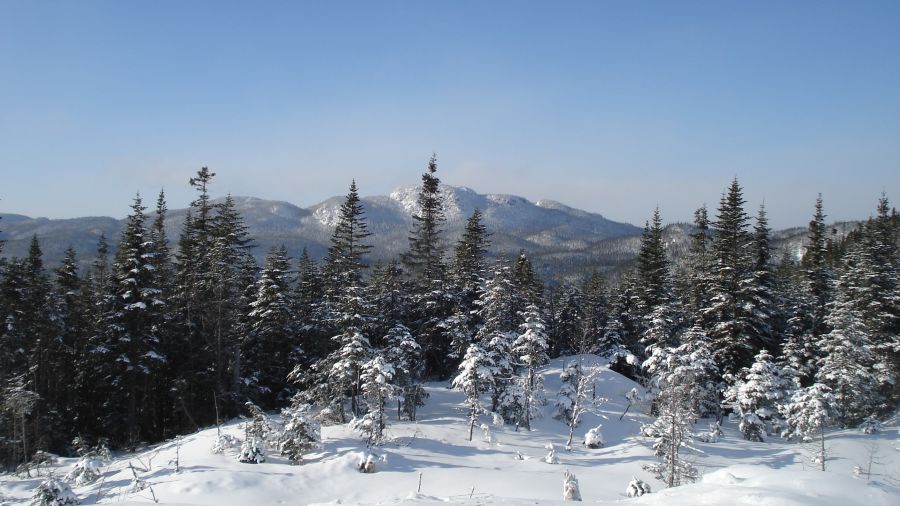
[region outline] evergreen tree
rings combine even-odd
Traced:
[[[422,348],[415,340],[407,327],[397,322],[384,338],[387,361],[391,364],[394,370],[393,381],[399,390],[398,403],[398,419],[401,419],[401,412],[405,412],[409,420],[415,421],[417,408],[424,404],[424,400],[428,394],[421,385],[420,380],[424,369],[422,361]]]
[[[539,304],[543,290],[540,282],[537,278],[534,272],[533,266],[524,249],[519,252],[514,268],[514,276],[515,282],[524,300],[523,305],[533,304],[535,305]]]
[[[259,295],[255,288],[257,265],[250,252],[253,245],[246,226],[232,197],[228,196],[215,206],[216,214],[212,222],[213,243],[209,256],[210,277],[212,281],[210,294],[213,298],[209,302],[211,333],[217,398],[227,400],[226,413],[236,413],[241,399],[241,379],[243,375],[241,368],[241,348],[244,337],[253,331],[251,321],[240,322],[240,315],[250,315],[253,310],[250,305]],[[290,294],[285,294],[286,299],[290,302]],[[281,365],[279,373],[285,368]],[[284,277],[288,269],[284,269]]]
[[[559,301],[557,305],[558,309],[557,313],[555,331],[550,337],[551,352],[556,356],[574,353],[588,353],[592,343],[584,339],[583,324],[585,320],[583,292],[576,287],[570,286],[562,289]]]
[[[488,233],[485,226],[482,222],[482,213],[476,208],[468,219],[462,236],[456,246],[451,273],[459,294],[459,303],[465,312],[471,310],[480,287],[483,283],[487,270],[486,259],[487,249],[490,243]]]
[[[773,428],[781,425],[777,422],[778,408],[787,398],[793,386],[780,369],[774,363],[773,358],[766,350],[762,350],[756,357],[752,366],[744,371],[742,375],[729,390],[728,397],[741,421],[739,427],[745,439],[752,441],[763,441],[765,436],[773,432]]]
[[[682,449],[687,447],[691,428],[697,416],[695,399],[693,397],[698,381],[698,370],[685,361],[685,357],[667,350],[656,349],[647,367],[656,371],[653,381],[657,390],[655,405],[658,415],[656,420],[642,428],[642,433],[653,440],[653,448],[659,460],[657,464],[643,466],[652,472],[669,487],[677,486],[686,481],[695,481],[698,475],[697,470],[682,456]],[[660,360],[656,366],[651,365],[655,360]]]
[[[139,196],[136,196],[120,239],[114,267],[114,280],[112,308],[106,315],[102,330],[113,365],[104,379],[112,388],[112,394],[106,401],[104,424],[113,441],[119,444],[130,444],[157,437],[161,428],[152,425],[159,420],[158,416],[143,416],[143,406],[157,406],[150,384],[168,359],[161,352],[158,331],[161,309],[165,305],[160,288],[156,286],[153,266],[154,250],[152,239],[145,225],[144,207]]]
[[[671,352],[681,361],[681,367],[691,374],[693,378],[693,386],[690,398],[694,405],[694,409],[698,416],[705,417],[712,415],[720,415],[719,396],[720,384],[716,381],[719,375],[718,368],[713,356],[709,338],[699,325],[695,324],[681,335],[681,344]]]
[[[289,261],[285,247],[272,247],[256,286],[256,299],[250,303],[249,332],[242,344],[242,360],[243,382],[247,387],[247,392],[251,400],[267,409],[273,408],[291,396],[285,383],[289,364],[298,362],[302,352],[295,340],[290,296],[293,291],[289,279]]]
[[[297,324],[298,339],[302,348],[305,352],[304,356],[305,362],[300,364],[294,364],[294,367],[308,368],[334,351],[334,344],[330,338],[334,333],[332,329],[333,323],[328,321],[328,312],[323,297],[325,285],[321,269],[304,246],[298,262],[296,291],[293,297],[294,305],[294,318]]]
[[[770,232],[764,206],[760,206],[754,229],[753,240],[753,265],[743,281],[744,291],[747,295],[747,302],[743,312],[747,315],[749,339],[753,348],[757,350],[762,348],[773,349],[777,346],[773,327],[777,318],[776,299],[769,241]]]
[[[443,259],[444,253],[441,235],[443,231],[442,227],[446,221],[440,188],[440,181],[435,174],[437,170],[437,160],[436,155],[432,155],[425,172],[422,176],[422,183],[417,202],[418,211],[413,216],[413,226],[409,238],[409,250],[402,256],[402,260],[407,269],[414,277],[421,290],[430,291],[433,287],[433,283],[444,278],[444,268]]]
[[[321,439],[321,431],[319,423],[312,417],[312,406],[295,399],[290,406],[282,410],[282,417],[284,421],[284,427],[279,437],[279,452],[293,464],[301,464],[303,455],[316,448]]]
[[[686,272],[683,276],[685,286],[682,302],[690,318],[701,323],[705,327],[710,327],[702,318],[702,310],[710,307],[713,276],[713,270],[712,237],[707,209],[705,205],[696,210],[694,214],[693,230],[690,236],[690,244],[686,262]]]
[[[459,373],[452,381],[453,388],[463,391],[466,395],[466,399],[469,409],[469,433],[468,440],[471,441],[474,429],[480,414],[485,411],[480,401],[480,395],[484,392],[489,391],[494,380],[495,370],[491,359],[477,343],[471,345],[459,367]]]
[[[816,381],[828,387],[835,402],[832,412],[834,421],[846,427],[856,426],[865,418],[877,412],[881,402],[878,390],[878,377],[872,374],[874,361],[873,346],[859,315],[839,299],[838,304],[826,323],[832,330],[820,338],[818,345],[823,357],[818,362]]]
[[[713,226],[714,234],[713,248],[716,259],[714,276],[711,288],[711,305],[703,310],[704,318],[711,326],[706,330],[711,337],[716,360],[723,374],[734,374],[750,364],[755,351],[747,310],[750,295],[746,281],[749,269],[747,252],[752,239],[746,230],[748,218],[743,208],[744,201],[741,187],[735,178],[721,200],[716,221]]]
[[[583,342],[590,345],[581,345],[582,349],[598,351],[604,334],[609,312],[606,287],[602,275],[594,270],[584,283],[582,287],[583,301],[583,318],[580,331]]]
[[[366,415],[355,425],[366,436],[367,446],[373,446],[381,444],[384,439],[384,434],[386,414],[386,402],[396,395],[396,388],[393,382],[395,371],[394,367],[379,354],[363,365],[362,380],[362,391],[366,398],[370,409]]]
[[[347,195],[340,209],[338,220],[334,230],[325,263],[325,270],[327,293],[332,300],[339,300],[345,287],[362,285],[362,270],[366,267],[362,258],[371,250],[371,246],[365,242],[371,235],[364,217],[364,211],[358,193],[355,179],[351,184]]]
[[[537,368],[546,364],[549,360],[547,353],[548,346],[543,323],[538,308],[534,305],[530,305],[526,310],[523,316],[525,321],[520,327],[521,333],[513,344],[513,350],[517,362],[524,371],[524,377],[522,382],[523,400],[521,422],[527,429],[531,429],[531,420],[539,414],[540,406],[543,402],[543,386],[542,377],[537,374]]]
[[[833,408],[835,401],[834,397],[829,387],[820,383],[815,383],[810,386],[796,391],[788,403],[782,406],[782,413],[785,419],[786,427],[781,436],[790,439],[796,438],[802,442],[810,442],[818,438],[818,446],[816,460],[821,466],[821,470],[825,471],[826,454],[825,435],[825,429],[833,423]]]
[[[828,311],[827,307],[832,297],[831,289],[833,274],[827,264],[827,246],[825,218],[821,193],[817,198],[813,220],[809,224],[809,230],[808,235],[809,245],[803,259],[803,263],[805,267],[810,298],[810,308],[812,312],[811,335],[814,340],[828,332],[826,321]]]
[[[669,266],[662,234],[662,223],[659,208],[655,208],[651,223],[647,221],[642,235],[637,268],[637,292],[638,310],[641,317],[646,320],[650,318],[652,313],[661,305],[670,303],[671,285]]]

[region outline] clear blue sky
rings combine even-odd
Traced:
[[[881,190],[900,203],[900,1],[647,2],[457,2],[268,2],[174,1],[44,2],[3,0],[0,11],[0,211],[51,217],[126,214],[135,190],[152,197],[165,186],[172,207],[182,207],[192,198],[186,179],[203,164],[219,174],[212,192],[286,200],[304,207],[345,191],[354,176],[363,194],[384,194],[400,184],[416,184],[431,152],[437,152],[443,181],[485,192],[515,193],[532,199],[551,198],[620,220],[642,223],[658,203],[666,221],[687,220],[702,202],[714,207],[733,175],[743,183],[751,214],[765,200],[773,226],[804,225],[809,219],[817,192],[822,192],[830,219],[862,218],[870,215]]]

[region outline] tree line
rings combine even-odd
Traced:
[[[305,413],[311,403],[324,423],[356,423],[371,444],[381,440],[387,410],[412,421],[426,398],[424,379],[450,379],[469,395],[472,419],[488,408],[516,426],[528,427],[543,394],[536,370],[551,357],[583,352],[608,356],[614,369],[640,380],[660,394],[654,409],[665,416],[667,386],[690,366],[691,382],[681,396],[691,399],[697,416],[737,412],[746,437],[764,437],[779,422],[771,391],[787,397],[816,388],[834,397],[835,421],[847,426],[892,410],[897,405],[900,343],[900,219],[883,195],[873,216],[845,238],[829,236],[821,197],[817,202],[804,254],[773,259],[764,207],[751,226],[738,180],[730,184],[712,219],[704,206],[695,213],[689,252],[676,263],[666,253],[659,210],[646,224],[636,264],[611,287],[600,272],[586,272],[582,284],[557,286],[539,281],[526,251],[511,259],[487,260],[490,234],[476,209],[458,240],[448,239],[435,157],[424,172],[405,253],[390,263],[369,265],[369,230],[355,181],[344,199],[326,256],[319,262],[305,252],[292,260],[282,246],[271,249],[261,267],[250,253],[254,243],[231,197],[213,204],[208,192],[216,174],[203,167],[189,182],[197,193],[173,247],[165,230],[166,202],[162,191],[151,214],[136,196],[113,258],[102,235],[91,267],[82,272],[71,247],[59,267],[47,272],[36,236],[25,259],[0,260],[0,458],[8,469],[28,460],[36,450],[73,454],[73,439],[125,449],[169,438],[245,412],[247,401],[263,410],[284,409]],[[480,395],[490,396],[490,407],[479,405]]]

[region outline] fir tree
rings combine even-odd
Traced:
[[[362,380],[362,391],[366,398],[369,406],[369,411],[357,424],[357,428],[363,432],[367,441],[367,446],[373,446],[381,444],[384,439],[386,412],[386,402],[396,395],[396,388],[393,383],[395,371],[394,367],[379,354],[363,365]]]
[[[487,270],[486,259],[487,249],[490,245],[489,236],[485,226],[482,222],[482,213],[476,208],[468,219],[462,236],[456,246],[451,273],[455,284],[460,294],[460,303],[464,311],[470,310],[484,279]]]
[[[809,224],[809,230],[808,235],[809,245],[803,259],[803,263],[805,267],[809,294],[811,298],[810,305],[812,312],[811,332],[812,338],[816,339],[828,332],[826,323],[827,307],[832,297],[831,288],[833,275],[827,264],[827,246],[825,218],[821,193],[817,198],[813,220]]]
[[[715,273],[711,287],[711,305],[703,310],[704,318],[711,325],[707,332],[711,337],[716,360],[723,374],[735,374],[743,367],[749,366],[755,351],[747,311],[750,295],[746,281],[749,270],[747,251],[752,239],[746,230],[748,218],[743,208],[744,201],[741,187],[735,179],[721,200],[716,221],[713,226],[714,234],[713,248],[716,260]]]
[[[371,245],[366,244],[366,239],[372,235],[368,230],[368,226],[364,217],[364,211],[358,193],[355,179],[351,184],[347,195],[340,209],[338,220],[331,239],[331,243],[326,258],[325,272],[326,276],[327,292],[332,300],[339,299],[344,287],[353,286],[361,286],[362,278],[362,270],[366,267],[362,259],[371,249]]]
[[[248,316],[250,331],[242,343],[242,366],[244,381],[251,399],[269,409],[290,396],[285,383],[288,371],[288,364],[297,363],[302,352],[294,339],[295,334],[293,326],[291,296],[292,290],[288,277],[289,261],[284,245],[271,249],[259,279],[256,284],[256,298],[250,305],[250,312]]]
[[[686,366],[684,358],[675,353],[658,349],[650,360],[662,359],[655,369],[654,383],[657,389],[655,404],[658,416],[654,422],[643,427],[642,433],[653,440],[653,448],[659,460],[657,464],[643,466],[652,472],[669,487],[679,486],[686,481],[691,482],[697,479],[697,470],[683,457],[682,450],[687,447],[691,428],[697,416],[695,400],[693,396],[697,383],[697,370]]]
[[[784,403],[790,393],[793,386],[784,375],[780,368],[775,365],[772,356],[764,349],[756,357],[752,366],[744,371],[740,378],[734,384],[729,391],[728,397],[741,421],[739,427],[745,439],[752,441],[763,441],[765,436],[771,433],[774,427],[780,425],[777,421],[778,415],[778,406]]]
[[[830,388],[820,383],[815,383],[810,386],[796,391],[788,403],[782,406],[782,412],[786,423],[786,427],[781,436],[790,439],[797,439],[803,442],[811,442],[818,438],[818,446],[815,459],[821,466],[821,470],[825,471],[826,454],[825,429],[833,423],[833,407],[835,400]]]
[[[105,380],[112,386],[113,394],[107,401],[107,414],[105,422],[110,435],[119,443],[135,443],[145,438],[153,438],[160,428],[146,426],[156,421],[156,417],[142,417],[142,406],[155,404],[154,394],[149,384],[168,360],[161,352],[157,331],[160,323],[160,309],[165,305],[160,288],[156,286],[153,266],[154,250],[152,239],[145,225],[144,206],[137,195],[121,237],[114,266],[114,296],[112,310],[106,315],[103,330],[107,347],[115,364]]]
[[[416,421],[416,412],[418,407],[424,404],[427,393],[419,382],[424,369],[422,362],[422,348],[415,340],[407,327],[397,322],[384,338],[387,361],[391,364],[394,370],[393,381],[399,390],[398,405],[398,420],[401,416],[401,410],[406,413],[409,420]]]
[[[671,283],[669,266],[662,234],[662,223],[659,208],[655,208],[652,221],[645,224],[641,240],[641,245],[638,257],[637,274],[638,287],[637,292],[638,306],[640,314],[644,319],[649,319],[654,310],[661,305],[670,303]]]
[[[422,290],[431,290],[435,281],[444,279],[444,268],[443,259],[444,253],[441,235],[446,218],[444,212],[440,187],[440,181],[435,174],[437,170],[437,160],[436,155],[432,155],[425,172],[422,176],[422,183],[417,202],[418,211],[413,216],[413,226],[409,238],[409,250],[402,257],[403,263],[414,277]]]
[[[822,355],[817,368],[816,381],[828,387],[835,402],[832,412],[834,421],[846,427],[856,426],[865,418],[877,412],[881,402],[878,390],[878,378],[872,374],[874,361],[873,346],[858,314],[845,304],[841,304],[840,298],[838,304],[826,323],[832,330],[820,338],[818,345]]]
[[[477,343],[471,345],[459,367],[459,373],[452,381],[453,388],[463,391],[466,395],[466,399],[469,409],[469,431],[468,440],[471,441],[474,429],[480,414],[485,411],[480,401],[480,395],[490,389],[494,379],[495,370],[494,365],[489,355],[488,356]]]
[[[280,453],[287,458],[293,464],[302,464],[303,456],[317,447],[321,439],[321,431],[319,423],[312,417],[312,406],[299,400],[295,400],[290,406],[282,410],[282,418],[284,422],[284,427],[280,434],[278,443]]]
[[[525,321],[520,327],[521,333],[513,344],[513,351],[520,367],[524,369],[524,377],[522,382],[523,398],[522,414],[521,419],[527,429],[531,429],[531,420],[539,414],[540,406],[544,401],[542,379],[537,373],[537,368],[546,364],[549,360],[547,353],[548,347],[543,323],[538,308],[534,305],[530,305],[526,310],[523,316]]]

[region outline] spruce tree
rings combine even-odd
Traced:
[[[827,263],[827,242],[822,197],[820,193],[816,201],[813,220],[809,224],[808,238],[809,242],[806,253],[803,258],[803,263],[805,267],[810,299],[810,307],[812,311],[811,333],[813,340],[828,332],[826,320],[827,314],[827,307],[832,298],[832,286],[833,275]]]
[[[166,304],[155,281],[153,262],[154,246],[145,224],[144,208],[140,196],[136,196],[120,239],[114,266],[114,280],[112,308],[105,316],[102,329],[113,365],[106,373],[113,395],[107,399],[104,419],[106,428],[115,443],[132,444],[147,439],[158,437],[160,427],[155,426],[156,416],[142,416],[143,407],[156,405],[155,392],[149,386],[168,358],[162,354],[158,333],[161,309]]]
[[[480,401],[480,395],[486,391],[490,391],[494,378],[495,369],[490,357],[476,342],[469,347],[463,360],[459,366],[459,373],[452,381],[452,387],[465,392],[469,415],[469,428],[468,441],[472,440],[474,428],[480,415],[485,411]]]
[[[451,272],[453,280],[459,292],[460,305],[466,310],[471,309],[480,287],[483,282],[487,270],[486,259],[487,249],[490,243],[488,233],[485,226],[482,222],[482,213],[476,208],[468,219],[462,236],[456,246]]]
[[[642,234],[640,251],[638,256],[637,277],[638,286],[637,291],[638,306],[640,315],[647,320],[658,306],[670,302],[671,284],[669,266],[662,234],[662,222],[658,206],[654,211],[652,221],[646,223]]]
[[[718,209],[717,220],[713,225],[714,235],[713,249],[716,258],[715,273],[712,284],[710,306],[703,310],[704,318],[710,325],[707,331],[711,338],[716,360],[723,374],[735,374],[742,368],[750,365],[755,352],[747,310],[751,295],[746,282],[750,271],[748,251],[753,240],[746,230],[748,218],[743,208],[745,202],[739,182],[734,178],[727,192],[722,198]]]
[[[444,279],[444,248],[442,240],[443,225],[446,221],[440,188],[440,180],[435,174],[437,170],[437,160],[436,155],[432,155],[425,172],[422,176],[422,184],[417,201],[418,211],[412,216],[413,226],[409,236],[409,249],[402,257],[402,261],[419,286],[421,290],[431,290],[435,282]]]
[[[293,305],[289,297],[293,291],[289,277],[289,260],[284,245],[271,249],[256,286],[256,298],[250,303],[249,332],[241,344],[242,356],[241,362],[243,381],[250,399],[265,409],[271,409],[291,397],[285,383],[290,364],[297,363],[302,352],[295,339],[292,310]]]
[[[548,347],[544,325],[537,306],[531,304],[523,314],[524,322],[519,326],[520,333],[513,344],[513,351],[517,365],[525,371],[522,379],[523,403],[520,420],[527,430],[531,428],[531,420],[540,414],[540,407],[543,402],[543,384],[542,377],[537,373],[537,369],[546,364],[549,360],[547,353]]]

